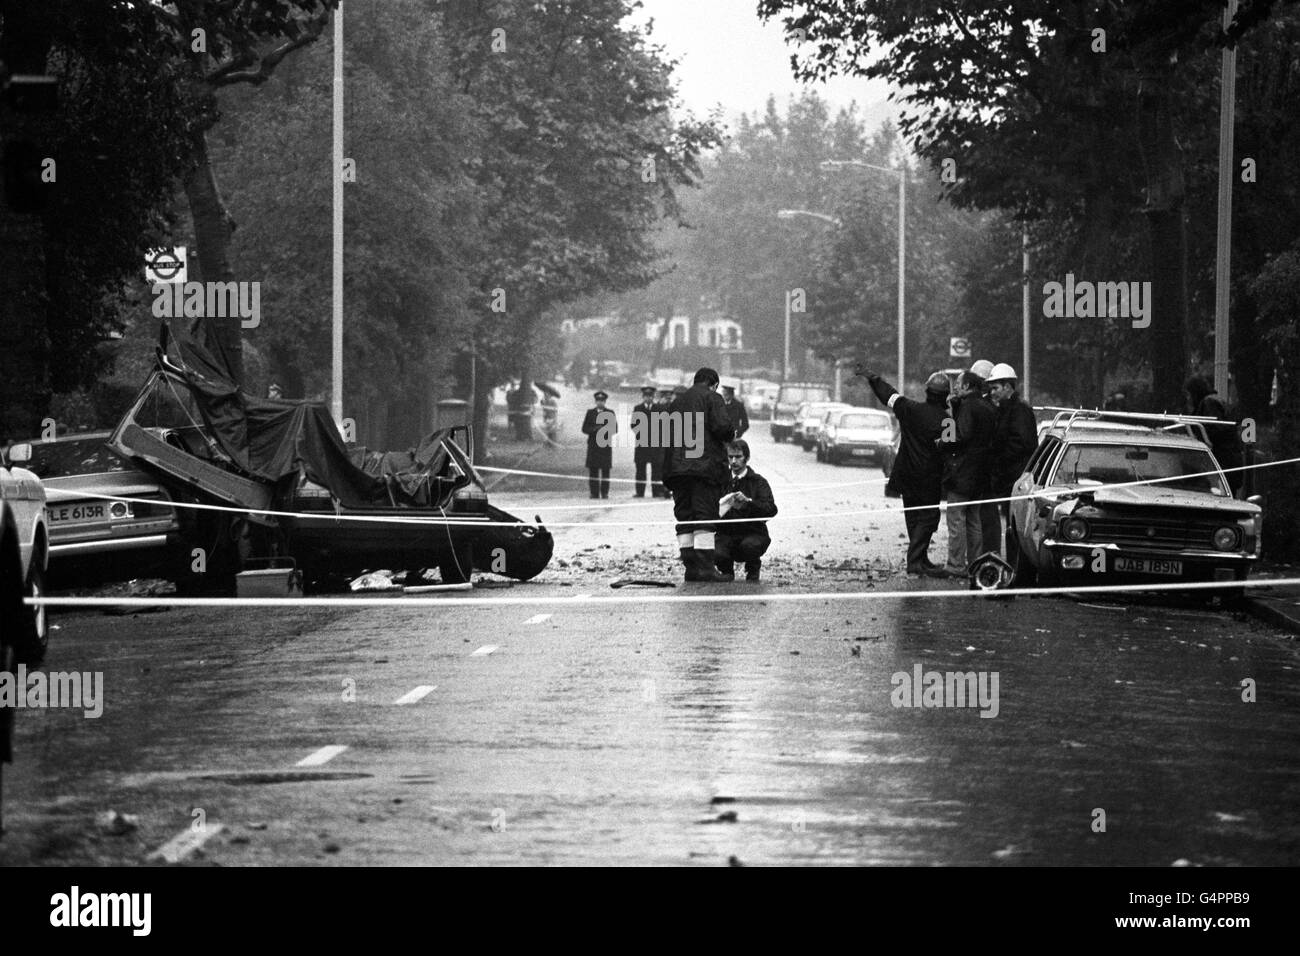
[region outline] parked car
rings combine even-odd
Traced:
[[[803,404],[796,414],[796,421],[792,434],[792,440],[800,444],[804,451],[812,451],[817,445],[823,419],[828,411],[853,407],[845,403],[824,401],[826,402],[811,402]]]
[[[30,461],[32,450],[29,444],[19,442],[0,455],[0,531],[0,562],[4,578],[2,585],[7,603],[14,606],[2,608],[0,627],[5,629],[4,643],[14,660],[0,662],[7,665],[18,661],[35,667],[43,659],[48,643],[49,631],[45,606],[29,606],[14,602],[15,591],[22,597],[39,597],[45,593],[45,577],[49,555],[49,535],[45,505],[45,492],[38,477],[30,470],[17,466]]]
[[[870,408],[850,407],[843,409],[834,409],[827,412],[821,432],[818,438],[817,459],[835,465],[842,465],[849,461],[859,461],[880,466],[888,473],[888,466],[892,465],[895,438],[894,415]]]
[[[747,411],[752,419],[771,418],[773,408],[781,385],[762,379],[742,380],[742,390]]]
[[[464,583],[476,568],[525,581],[539,573],[551,559],[554,540],[539,520],[529,525],[490,505],[483,481],[472,465],[472,431],[465,425],[435,430],[416,448],[401,452],[377,452],[344,443],[324,403],[257,398],[235,392],[217,359],[183,333],[170,332],[165,325],[155,370],[109,439],[110,448],[169,487],[231,510],[201,512],[200,538],[215,549],[208,562],[224,590],[250,558],[285,557],[294,559],[306,583],[379,568],[409,570],[438,567],[445,583]]]
[[[31,470],[41,479],[47,493],[51,575],[65,581],[108,578],[130,578],[154,574],[182,581],[191,562],[172,497],[160,481],[121,458],[107,446],[109,431],[60,436],[49,441],[32,441]],[[144,500],[108,501],[105,495]]]
[[[1165,582],[1178,581],[1243,582],[1262,551],[1262,511],[1258,499],[1235,501],[1216,460],[1193,424],[1179,422],[1176,416],[1148,416],[1164,422],[1159,428],[1118,421],[1102,421],[1096,413],[1059,414],[1043,433],[1039,444],[1012,493],[1029,497],[1011,501],[1007,540],[1007,557],[1014,571],[1013,586]],[[1174,479],[1154,484],[1110,486],[1158,478]],[[1236,596],[1241,589],[1223,589],[1222,595]]]
[[[796,414],[800,405],[806,402],[819,401],[829,401],[831,397],[830,386],[819,383],[787,383],[780,386],[773,412],[770,426],[772,437],[779,444],[791,438],[796,426]]]

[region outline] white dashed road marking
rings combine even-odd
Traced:
[[[323,765],[349,748],[345,745],[326,745],[308,756],[297,762],[296,766],[302,767]]]
[[[421,685],[398,698],[394,703],[398,705],[404,705],[417,703],[431,692],[436,689],[436,685]]]
[[[498,645],[485,645],[472,652],[471,656],[483,656],[491,654],[498,649]]]
[[[177,863],[201,847],[207,840],[226,830],[223,824],[208,822],[198,829],[187,828],[148,856],[152,860],[158,859],[170,863]]]
[[[524,622],[525,625],[538,624],[542,623],[552,617],[552,615],[548,613],[544,613],[535,615]]]

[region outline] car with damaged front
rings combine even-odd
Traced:
[[[268,558],[292,559],[308,588],[376,569],[416,571],[437,567],[444,583],[466,583],[475,569],[526,581],[545,569],[553,553],[553,537],[540,521],[526,523],[490,505],[483,481],[472,464],[473,436],[468,425],[436,429],[415,447],[399,452],[378,452],[345,441],[321,402],[257,398],[237,388],[215,349],[183,330],[163,325],[154,371],[107,442],[118,455],[157,478],[176,500],[195,504],[182,524],[190,552],[219,590],[230,590],[235,572]]]
[[[1175,416],[1093,415],[1061,415],[1042,432],[1040,442],[1012,491],[1006,544],[1012,587],[1199,582],[1242,583],[1261,554],[1263,514],[1259,499],[1235,500],[1198,421]],[[1241,587],[1207,589],[1211,596],[1238,597]]]
[[[108,447],[109,431],[60,435],[50,439],[31,441],[30,470],[42,481],[47,497],[51,583],[56,586],[149,576],[179,577],[189,562],[180,521],[167,490],[155,478],[128,463]]]

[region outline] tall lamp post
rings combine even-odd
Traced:
[[[886,167],[855,160],[827,160],[820,164],[823,169],[836,169],[848,166],[870,169],[890,173],[898,177],[898,306],[897,325],[898,351],[897,386],[901,391],[904,387],[905,359],[905,269],[906,165],[901,169]]]
[[[790,293],[788,289],[785,294],[784,356],[782,375],[782,385],[789,379],[791,324],[791,310]],[[835,216],[807,210],[797,209],[782,209],[777,212],[778,219],[787,220],[802,216],[812,217],[829,223],[838,227],[842,225],[842,221]]]
[[[343,434],[343,231],[344,218],[343,161],[344,80],[343,61],[343,3],[339,2],[334,12],[334,17],[332,182],[333,248],[332,281],[332,337],[331,410],[337,429]]]

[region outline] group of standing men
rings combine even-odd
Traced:
[[[587,435],[587,449],[585,465],[589,473],[589,489],[591,499],[608,498],[613,455],[611,442],[606,438],[619,430],[615,413],[606,407],[608,394],[602,390],[594,393],[595,407],[587,410],[582,427],[583,434]],[[652,497],[671,497],[663,481],[664,449],[655,446],[651,429],[644,429],[636,433],[636,446],[634,451],[635,485],[634,497],[645,497],[647,477]],[[684,385],[672,389],[647,385],[641,388],[642,400],[632,409],[634,420],[653,421],[657,415],[669,412],[675,398],[688,390]],[[720,384],[720,398],[735,438],[740,439],[749,427],[748,415],[743,403],[735,397],[735,383]]]
[[[733,581],[736,560],[745,564],[746,580],[759,581],[762,557],[771,543],[765,520],[778,513],[768,481],[749,468],[750,448],[740,437],[749,427],[747,411],[735,395],[735,384],[721,385],[717,371],[703,367],[696,372],[691,387],[680,386],[671,391],[643,386],[641,402],[633,408],[634,421],[653,422],[660,416],[673,423],[691,421],[693,440],[687,441],[685,431],[672,430],[666,447],[657,441],[666,433],[657,427],[639,430],[635,438],[636,497],[644,497],[648,470],[652,497],[673,497],[677,540],[686,581],[717,582]],[[586,413],[582,430],[588,437],[587,460],[591,498],[608,498],[613,445],[608,438],[618,431],[617,415],[604,406],[609,396],[600,390],[595,393],[596,406]]]
[[[902,439],[886,492],[902,498],[908,535],[907,573],[940,576],[967,576],[969,564],[984,553],[1000,553],[1003,539],[1002,524],[1010,503],[987,500],[1011,497],[1012,487],[1037,446],[1037,424],[1032,408],[1017,394],[1017,374],[1010,365],[980,360],[951,383],[945,373],[935,371],[926,382],[924,402],[906,398],[876,373],[859,365],[856,374],[866,378],[878,399],[896,414]],[[939,502],[947,494],[948,559],[944,565],[929,561],[929,543],[939,524]]]

